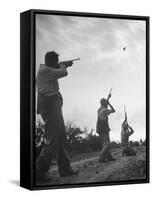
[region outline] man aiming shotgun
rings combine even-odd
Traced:
[[[136,152],[132,149],[133,148],[129,146],[128,141],[129,143],[129,138],[134,132],[134,131],[131,126],[130,127],[127,121],[127,114],[125,106],[124,105],[125,118],[122,124],[121,129],[121,138],[122,152],[122,156],[135,156],[136,154]]]
[[[100,108],[98,110],[98,117],[97,121],[96,130],[100,137],[102,144],[102,150],[100,154],[99,161],[100,162],[114,161],[115,160],[111,154],[110,149],[110,137],[109,135],[110,129],[108,121],[108,117],[110,114],[115,112],[115,110],[111,104],[110,104],[109,100],[111,97],[111,95],[112,89],[111,89],[108,95],[107,99],[103,98],[100,101]],[[109,105],[109,109],[108,107]]]
[[[50,181],[52,177],[48,177],[47,175],[51,162],[56,154],[57,158],[57,162],[59,175],[62,177],[65,176],[69,176],[78,174],[78,171],[74,171],[71,167],[68,154],[65,149],[64,142],[66,137],[65,128],[62,111],[63,99],[61,93],[59,92],[59,88],[58,79],[62,78],[68,75],[67,68],[72,66],[74,61],[80,59],[68,60],[70,61],[59,62],[59,56],[56,52],[52,51],[46,53],[45,58],[45,64],[41,64],[38,72],[36,82],[38,90],[38,102],[37,113],[40,114],[42,118],[45,123],[45,133],[47,144],[43,148],[36,162],[36,181],[39,182]]]

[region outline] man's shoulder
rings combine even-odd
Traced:
[[[109,114],[111,110],[107,108],[102,108],[102,113],[104,113]]]
[[[130,131],[122,131],[121,134],[125,136],[125,135],[128,136],[129,132]]]
[[[101,107],[97,110],[100,111],[102,111],[108,108]]]
[[[110,109],[106,108],[103,108],[103,111],[108,111]]]
[[[52,74],[53,73],[53,69],[49,67],[44,64],[40,64],[40,66],[38,72],[39,75],[44,75],[47,74],[45,75]]]
[[[100,109],[99,109],[98,113],[99,115],[103,116],[107,114],[107,108],[102,108]]]
[[[121,132],[121,135],[126,135],[126,133],[123,129]]]
[[[48,67],[44,64],[40,64],[39,70],[40,72],[44,71],[48,71],[52,69]]]

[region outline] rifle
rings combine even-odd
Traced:
[[[125,121],[127,124],[127,114],[125,104],[124,106],[125,118],[124,122]]]
[[[75,58],[77,59],[68,60],[60,62],[60,64],[64,64],[68,67],[69,66],[71,66],[71,62],[76,61],[81,59],[79,58]]]
[[[108,102],[111,97],[112,88],[111,88],[109,93],[107,97],[107,100]]]

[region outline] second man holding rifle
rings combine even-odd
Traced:
[[[99,159],[99,163],[100,162],[114,161],[115,160],[111,154],[110,147],[110,137],[109,135],[110,129],[108,121],[108,117],[110,114],[115,112],[115,110],[111,104],[110,104],[109,100],[111,97],[111,90],[107,98],[108,99],[102,98],[100,101],[100,108],[98,110],[98,116],[96,130],[99,135],[101,140],[102,148]]]

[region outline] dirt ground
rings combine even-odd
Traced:
[[[98,161],[98,157],[99,153],[94,153],[87,155],[79,156],[77,160],[77,158],[73,158],[71,164],[72,162],[72,167],[75,169],[80,169],[80,173],[76,176],[66,177],[63,178],[59,177],[56,165],[51,167],[49,171],[49,175],[53,178],[51,182],[46,185],[52,185],[73,184],[83,183],[102,182],[106,182],[132,180],[145,179],[146,177],[146,155],[145,148],[146,147],[136,148],[137,154],[136,156],[122,157],[121,154],[121,149],[116,149],[112,150],[112,154],[116,159],[116,161],[114,161],[103,163],[99,163]],[[47,184],[45,183],[38,183],[38,185],[45,185]]]

